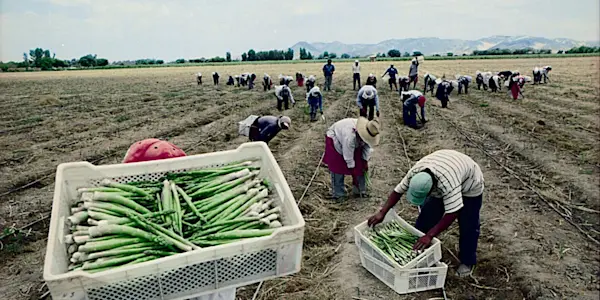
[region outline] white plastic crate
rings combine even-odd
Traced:
[[[391,267],[359,250],[360,259],[362,266],[393,290],[399,294],[404,294],[436,289],[444,287],[448,266],[442,262],[438,262],[434,266],[426,268],[410,269],[399,269]]]
[[[163,160],[126,164],[95,166],[87,162],[64,163],[58,166],[56,177],[51,220],[43,276],[54,300],[73,299],[100,300],[185,299],[233,287],[241,286],[298,272],[300,268],[305,223],[290,189],[275,159],[266,144],[262,142],[244,143],[234,150]],[[259,158],[261,167],[259,177],[268,179],[274,186],[272,195],[281,202],[281,217],[283,225],[270,236],[250,239],[234,243],[206,248],[93,274],[80,271],[66,273],[69,264],[67,250],[62,238],[68,230],[64,221],[69,215],[70,202],[77,196],[77,187],[96,185],[105,177],[120,182],[160,179],[165,173],[221,166],[227,163]]]
[[[372,257],[384,263],[393,268],[402,269],[424,268],[432,266],[441,260],[442,256],[441,246],[441,242],[438,238],[433,238],[430,246],[415,258],[405,265],[400,265],[372,243],[366,235],[366,231],[370,229],[366,221],[354,227],[355,243],[359,250]],[[397,215],[394,210],[390,210],[381,224],[393,221],[397,221],[404,228],[411,233],[419,237],[425,235],[423,233],[408,223]]]

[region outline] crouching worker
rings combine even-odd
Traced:
[[[447,108],[448,102],[450,101],[449,96],[452,91],[454,87],[453,86],[449,81],[443,80],[443,81],[439,83],[437,89],[436,94],[436,98],[441,101],[442,107],[443,108]]]
[[[399,86],[399,91],[400,93],[404,92],[409,91],[410,79],[408,76],[402,76],[398,78]]]
[[[365,84],[368,85],[372,86],[376,88],[376,86],[377,80],[375,75],[371,73],[370,73],[367,79]]]
[[[326,133],[325,150],[323,161],[328,167],[331,174],[332,188],[332,198],[337,201],[341,201],[346,195],[344,180],[345,175],[353,176],[353,195],[361,197],[368,197],[366,188],[365,175],[368,169],[368,162],[372,152],[372,148],[378,145],[380,137],[380,125],[377,119],[370,121],[363,117],[359,117],[358,119],[350,118],[343,119],[333,124]]]
[[[265,73],[263,77],[263,85],[264,91],[266,91],[271,89],[273,84],[272,81],[271,77],[269,75]]]
[[[374,116],[374,111],[376,111],[376,116],[378,117],[380,116],[379,107],[379,99],[375,87],[369,85],[365,85],[358,91],[357,100],[357,104],[359,108],[359,112],[360,116],[367,117],[368,115],[368,120],[373,120]]]
[[[320,87],[314,86],[307,94],[307,101],[310,108],[310,121],[313,122],[317,121],[316,114],[317,116],[317,110],[319,110],[322,116],[323,114],[322,98],[322,94],[319,88]]]
[[[150,139],[146,139],[135,143],[130,146],[122,163],[132,163],[150,161],[166,159],[186,156],[185,152],[170,142],[164,141],[154,138]],[[224,300],[236,300],[236,288],[228,288],[214,293],[209,294],[189,299],[190,300],[211,300],[215,299]]]
[[[231,86],[233,86],[235,83],[234,78],[231,76],[229,76],[226,85]]]
[[[423,250],[429,246],[433,238],[445,231],[457,218],[459,226],[459,256],[460,264],[457,270],[457,275],[463,277],[470,276],[476,263],[476,255],[478,240],[480,233],[480,212],[484,187],[484,178],[479,165],[470,157],[462,153],[452,150],[439,150],[422,158],[411,168],[402,180],[389,195],[388,199],[379,212],[368,219],[368,225],[373,226],[380,223],[391,208],[400,200],[402,195],[406,194],[408,202],[421,208],[415,227],[425,234],[412,247],[416,250]]]
[[[292,102],[292,106],[295,106],[295,101],[294,101],[291,89],[286,85],[282,85],[280,86],[276,86],[275,89],[275,95],[277,99],[277,108],[280,112],[281,111],[285,108],[285,110],[289,109],[289,104],[290,100]]]
[[[197,84],[198,85],[202,85],[202,72],[201,74],[200,72],[196,74]]]
[[[431,74],[427,73],[426,73],[424,77],[424,91],[425,95],[429,90],[431,92],[431,96],[433,96],[437,77]]]
[[[422,94],[422,93],[416,90],[410,90],[412,91],[405,92],[401,95],[403,102],[403,118],[404,124],[412,128],[417,129],[421,128],[426,122],[425,115],[425,106],[426,98]],[[420,108],[420,114],[419,118],[421,121],[422,125],[419,126],[417,123],[417,106],[421,107]]]
[[[268,144],[281,130],[288,130],[291,125],[291,119],[287,116],[282,116],[278,117],[274,116],[263,116],[261,117],[257,117],[250,127],[249,134],[248,136],[250,141],[260,141],[264,142]]]
[[[467,94],[468,94],[468,88],[469,84],[472,80],[472,77],[467,75],[463,75],[465,76],[458,76],[457,80],[458,84],[458,94],[461,94],[464,86],[464,93]]]

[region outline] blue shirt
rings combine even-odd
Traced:
[[[322,95],[320,94],[317,95],[319,96],[312,96],[312,92],[307,98],[307,101],[309,105],[314,106],[318,106],[320,110],[320,112],[323,112],[322,103]]]
[[[398,74],[398,72],[396,68],[391,67],[387,69],[383,76],[385,76],[385,74],[389,74],[390,78],[395,79],[397,74]]]
[[[418,101],[419,97],[418,95],[412,95],[406,100],[405,100],[403,105],[409,108],[409,107],[418,105]],[[424,106],[419,108],[421,108],[421,119],[424,120],[425,120],[425,110]]]
[[[281,131],[281,127],[279,125],[279,118],[274,116],[262,116],[257,121],[257,125],[259,130],[259,134],[256,140],[259,141],[263,141],[267,143],[277,135]]]
[[[335,68],[333,64],[325,64],[323,68],[324,77],[325,76],[332,76],[335,70]]]

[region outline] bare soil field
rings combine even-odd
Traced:
[[[310,123],[305,112],[305,88],[291,84],[297,105],[284,113],[293,119],[292,129],[281,133],[269,144],[298,201],[315,172],[315,178],[299,205],[306,221],[302,271],[296,275],[265,282],[256,299],[429,299],[443,296],[440,290],[402,296],[395,293],[361,267],[351,229],[376,211],[413,163],[433,151],[447,148],[459,150],[473,157],[482,167],[486,182],[477,268],[471,278],[463,279],[453,275],[458,263],[458,231],[457,223],[439,237],[443,243],[443,261],[450,265],[445,290],[449,299],[597,299],[600,292],[600,213],[600,146],[600,82],[598,57],[579,58],[425,61],[420,67],[420,78],[427,72],[437,75],[474,74],[476,70],[487,71],[519,70],[529,76],[534,65],[552,65],[551,82],[542,86],[525,85],[523,100],[513,101],[503,86],[502,92],[492,93],[471,87],[468,95],[452,94],[449,109],[442,109],[438,101],[428,94],[426,127],[417,131],[402,125],[402,104],[397,94],[379,80],[381,115],[384,133],[371,161],[371,199],[353,199],[338,205],[327,200],[330,184],[328,170],[320,164],[326,128],[338,119],[358,116],[349,63],[337,64],[332,91],[324,94],[325,121]],[[263,92],[260,82],[263,73],[292,75],[296,72],[318,75],[318,86],[323,83],[320,64],[248,65],[0,74],[0,192],[0,299],[38,299],[45,291],[42,275],[55,169],[59,163],[84,160],[99,164],[119,163],[131,142],[152,137],[170,140],[190,154],[195,154],[236,148],[247,139],[237,136],[237,122],[249,115],[278,115],[273,92]],[[260,77],[254,90],[224,85],[227,75],[253,71]],[[390,62],[362,63],[363,83],[369,73],[382,74]],[[402,217],[413,222],[418,210],[403,201],[395,208]],[[256,289],[255,285],[238,289],[238,299],[251,299]],[[212,86],[211,71],[221,73],[221,86]],[[193,75],[198,72],[205,74],[205,85],[197,86]],[[408,73],[408,62],[396,62],[401,74]]]

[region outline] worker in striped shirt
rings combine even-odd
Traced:
[[[415,251],[427,248],[430,244],[432,239],[444,231],[458,218],[460,235],[459,240],[460,251],[459,258],[461,263],[457,270],[459,276],[469,276],[476,262],[476,252],[478,239],[480,232],[480,209],[482,205],[482,196],[484,188],[484,180],[482,172],[478,164],[468,156],[455,150],[439,150],[422,158],[412,167],[390,195],[387,201],[378,213],[369,218],[368,225],[373,226],[381,222],[387,213],[400,199],[404,193],[411,204],[420,206],[421,211],[416,221],[415,227],[425,233],[414,246]]]

